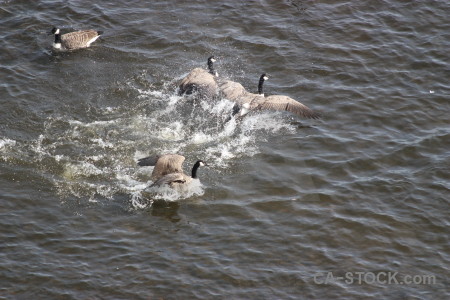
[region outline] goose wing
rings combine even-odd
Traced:
[[[156,180],[168,174],[173,173],[183,173],[182,165],[185,159],[185,157],[181,155],[175,154],[167,154],[158,158],[152,173],[151,179]]]
[[[215,80],[214,76],[207,71],[201,68],[195,68],[182,80],[179,87],[180,91],[180,94],[186,93],[189,94],[202,89],[207,93],[211,94],[215,94],[218,88],[217,84]]]
[[[151,186],[162,186],[167,184],[168,185],[172,186],[175,184],[184,184],[189,183],[193,179],[183,173],[170,173],[160,178],[154,182]]]
[[[204,77],[208,77],[209,74],[212,78],[212,75],[210,74],[205,70],[201,68],[195,68],[182,80],[180,86],[182,86],[186,85],[190,83],[197,83]]]
[[[264,101],[258,105],[258,109],[266,109],[283,111],[287,111],[306,118],[319,119],[320,115],[309,108],[305,105],[287,96],[279,95],[273,95],[265,98],[265,101]]]
[[[69,49],[73,49],[82,47],[86,47],[94,40],[99,36],[99,33],[95,30],[85,30],[81,31],[78,31],[64,34],[61,36],[61,40],[65,47]]]
[[[245,89],[240,83],[228,80],[225,80],[219,84],[219,88],[224,97],[229,100],[233,101],[238,102],[239,99],[244,96],[247,92]]]

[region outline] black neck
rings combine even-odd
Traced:
[[[60,43],[61,43],[61,34],[59,33],[57,34],[55,34],[55,43],[54,41],[55,44]]]
[[[200,165],[200,163],[198,162],[196,162],[193,167],[192,170],[192,172],[191,177],[193,178],[197,178],[197,171]]]
[[[258,94],[262,95],[263,93],[264,95],[263,90],[263,85],[265,80],[263,75],[262,77],[261,75],[260,81],[259,79],[258,90]]]
[[[208,67],[209,73],[215,76],[216,74],[216,73],[213,66],[213,63],[210,59],[208,62]]]

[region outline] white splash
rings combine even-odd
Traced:
[[[69,163],[65,164],[63,175],[67,180],[73,180],[77,178],[88,177],[97,175],[101,175],[103,172],[102,170],[98,168],[94,165],[88,162],[80,162],[78,163]]]
[[[144,191],[152,195],[152,199],[159,200],[159,199],[169,201],[175,201],[188,198],[195,196],[200,196],[204,194],[203,186],[199,179],[194,179],[190,184],[185,186],[181,189],[174,189],[168,186],[148,187]]]
[[[3,150],[7,148],[8,147],[15,146],[17,141],[6,138],[3,138],[5,139],[0,139],[0,150]]]

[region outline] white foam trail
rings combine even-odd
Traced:
[[[143,189],[141,184],[139,187],[141,189],[131,192],[131,203],[134,209],[143,209],[147,207],[152,205],[155,200],[163,200],[171,202],[180,200],[190,198],[194,196],[202,196],[204,193],[204,189],[202,185],[199,180],[193,180],[189,186],[182,190],[176,190],[168,186],[156,187],[144,187]]]
[[[290,133],[295,133],[295,127],[284,122],[279,113],[271,112],[259,112],[258,114],[254,114],[245,118],[242,123],[243,127],[243,130],[249,132],[257,130],[265,130],[272,133],[276,133],[284,130]]]
[[[178,201],[177,200],[189,198],[195,196],[202,196],[204,193],[204,188],[199,179],[193,179],[189,185],[185,186],[181,189],[175,189],[171,188],[167,185],[164,186],[146,187],[145,192],[152,195],[152,199],[155,200]]]
[[[77,178],[83,177],[87,177],[91,176],[100,175],[104,172],[103,171],[92,164],[88,162],[82,162],[78,163],[73,163],[75,164],[70,163],[66,164],[64,169],[63,176],[68,180],[73,180]]]
[[[101,147],[102,148],[110,148],[114,147],[114,144],[110,142],[105,142],[103,139],[99,138],[93,138],[95,139],[91,139],[90,138],[91,142],[95,143]]]
[[[17,141],[6,138],[3,138],[5,139],[0,139],[0,150],[3,150],[7,148],[8,147],[15,146]]]
[[[140,192],[135,192],[131,193],[131,203],[134,209],[142,209],[146,208],[152,204],[153,202],[153,200],[144,199],[144,198],[142,195],[142,191],[138,191]]]
[[[163,93],[160,91],[144,90],[137,88],[137,92],[138,91],[140,95],[137,97],[142,98],[148,98],[148,96],[150,96],[159,97],[159,98],[163,96]]]
[[[195,144],[203,144],[210,141],[214,140],[214,137],[210,135],[206,134],[202,132],[195,132],[189,140],[190,143]]]
[[[158,133],[158,137],[161,139],[166,140],[177,141],[181,140],[185,138],[185,133],[183,129],[184,125],[183,123],[179,121],[175,121],[175,122],[167,125],[169,126],[160,129]]]

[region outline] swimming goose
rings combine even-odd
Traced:
[[[192,180],[197,178],[197,171],[200,166],[204,166],[208,165],[202,160],[198,160],[194,165],[191,172],[191,176],[184,174],[182,167],[185,157],[181,155],[175,154],[167,154],[160,156],[152,156],[140,159],[139,158],[138,165],[143,166],[156,166],[153,170],[151,178],[154,182],[151,186],[157,186],[168,185],[172,188],[180,188],[189,185],[192,181]]]
[[[60,29],[54,27],[51,32],[56,37],[53,44],[53,48],[57,50],[72,50],[89,47],[102,33],[101,31],[91,30],[85,30],[72,32],[60,35]]]
[[[199,96],[203,98],[212,97],[217,94],[218,88],[216,81],[216,77],[218,77],[218,73],[214,69],[213,63],[217,60],[212,56],[207,59],[208,71],[202,68],[196,68],[191,71],[181,82],[179,89],[179,95],[188,94],[188,95],[197,92]]]
[[[225,97],[226,98],[237,103],[240,107],[240,115],[243,116],[250,110],[260,110],[265,109],[272,110],[287,111],[306,118],[318,119],[320,115],[301,103],[287,96],[281,95],[273,95],[265,97],[263,90],[263,85],[265,81],[270,78],[265,73],[260,76],[258,87],[258,94],[248,92],[241,84],[231,81],[225,81],[220,84],[219,88]]]

